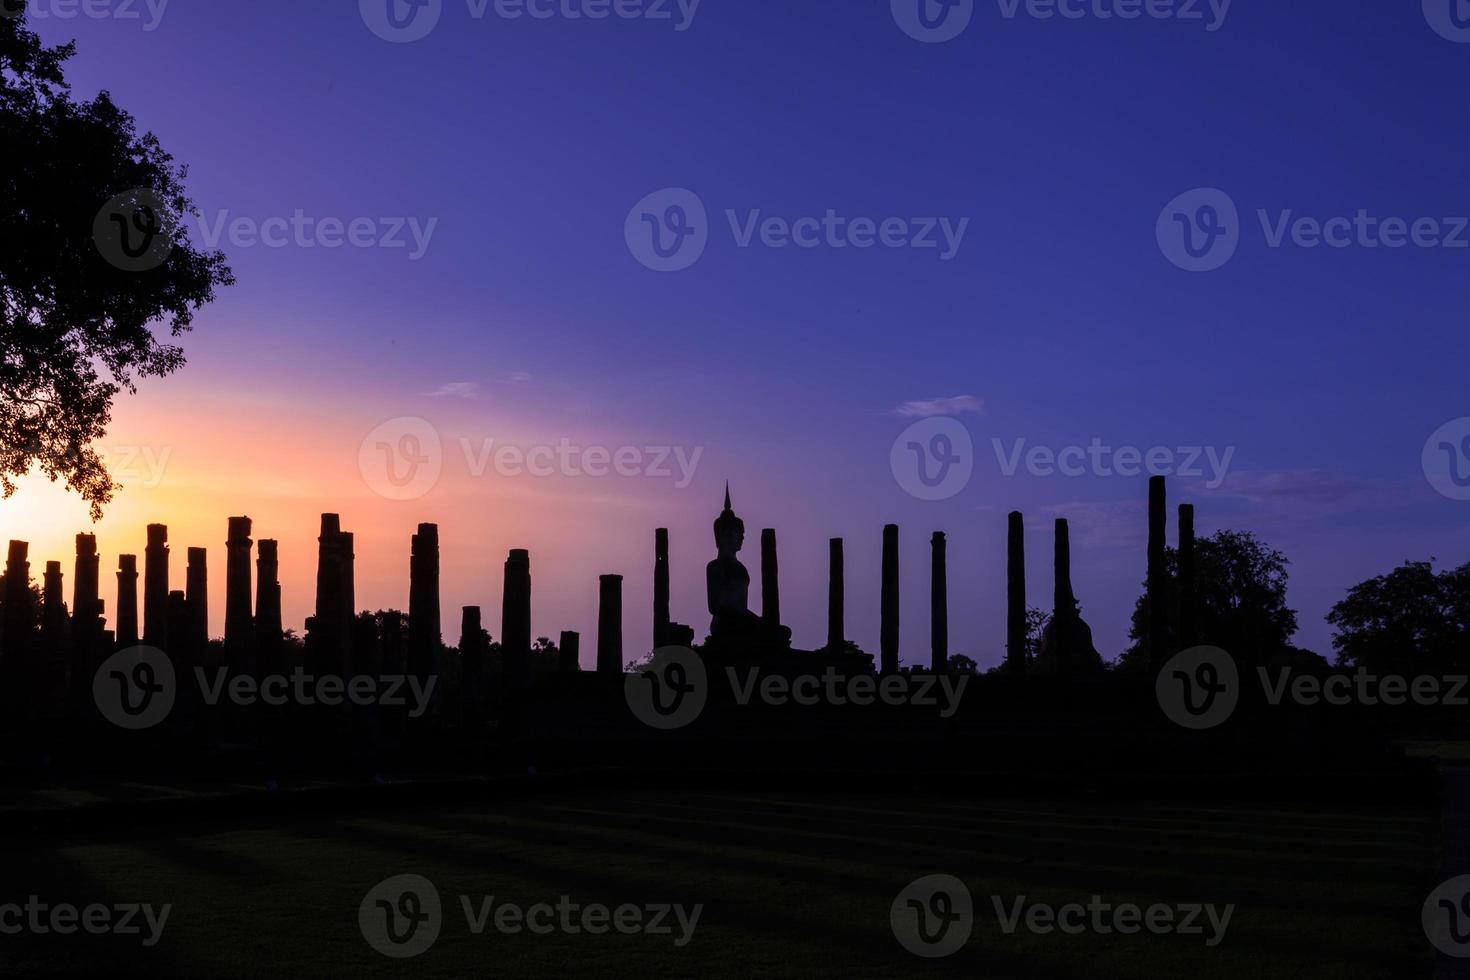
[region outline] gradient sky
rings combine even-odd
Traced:
[[[211,548],[214,632],[222,631],[225,518],[249,513],[260,537],[280,538],[287,624],[299,628],[311,604],[317,514],[337,510],[357,536],[359,604],[406,608],[409,537],[420,520],[442,524],[446,641],[456,642],[459,605],[483,604],[494,635],[506,550],[531,548],[536,635],[578,628],[590,664],[599,573],[624,573],[628,653],[640,653],[649,632],[653,528],[673,531],[674,618],[706,628],[702,572],[725,479],[747,524],[752,571],[759,527],[780,530],[785,617],[804,647],[823,642],[827,538],[848,539],[848,634],[876,653],[880,526],[902,525],[904,660],[927,659],[928,534],[950,534],[951,649],[992,665],[1003,649],[1005,512],[1026,511],[1033,604],[1050,605],[1051,519],[1072,518],[1074,586],[1105,657],[1119,653],[1144,572],[1144,478],[1002,475],[990,444],[1234,447],[1224,485],[1174,479],[1170,499],[1196,502],[1200,529],[1249,528],[1289,556],[1301,644],[1328,653],[1327,609],[1351,585],[1410,559],[1470,560],[1470,505],[1435,493],[1419,462],[1429,433],[1469,411],[1464,380],[1470,249],[1268,248],[1254,212],[1446,218],[1470,214],[1465,98],[1470,48],[1435,34],[1417,3],[1235,0],[1218,31],[1199,21],[1006,18],[997,0],[978,0],[969,30],[946,44],[918,44],[897,27],[886,0],[704,0],[687,31],[667,21],[472,18],[464,0],[447,0],[438,29],[417,43],[389,44],[367,29],[355,2],[171,0],[153,31],[132,19],[48,16],[33,23],[48,41],[79,40],[69,76],[82,97],[105,88],[190,169],[189,186],[204,216],[438,219],[426,255],[412,262],[403,249],[224,247],[240,281],[198,318],[185,370],[121,401],[109,445],[126,487],[98,527],[109,613],[116,553],[141,552],[146,522],[170,523],[177,586],[187,545]],[[737,248],[723,213],[969,218],[961,251],[948,262],[929,249]],[[471,476],[458,444],[500,443],[702,447],[695,479]],[[919,501],[901,489],[888,464],[905,403],[964,397],[978,456],[970,485],[947,501]],[[1154,224],[1171,198],[1198,186],[1225,189],[1242,211],[1240,251],[1215,273],[1182,272],[1160,253]],[[381,499],[359,472],[359,446],[375,425],[401,415],[429,419],[444,439],[444,475],[431,493],[406,503]],[[689,270],[657,274],[629,254],[623,220],[642,197],[667,186],[692,189],[710,209],[710,247]],[[85,505],[34,477],[0,507],[0,534],[31,540],[33,566],[63,558],[70,588],[70,536],[88,527]],[[167,462],[156,479],[133,446]]]

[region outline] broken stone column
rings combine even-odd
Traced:
[[[1166,484],[1164,476],[1154,476],[1149,479],[1149,500],[1146,589],[1148,604],[1148,659],[1152,670],[1157,671],[1172,652],[1168,650],[1169,627],[1167,622],[1168,594],[1166,559]]]
[[[767,528],[761,531],[761,560],[762,618],[768,626],[779,626],[781,622],[781,614],[779,592],[779,570],[776,533],[774,529]]]
[[[103,623],[100,593],[100,565],[95,534],[78,534],[75,539],[75,558],[70,646],[71,698],[74,705],[80,705],[89,692],[94,668],[106,652],[102,640]]]
[[[3,668],[7,683],[2,686],[5,703],[10,706],[25,705],[31,696],[33,658],[32,635],[37,613],[29,589],[28,542],[11,540],[8,547],[3,593],[4,601],[3,619],[0,623],[0,649],[3,653]]]
[[[315,614],[308,622],[308,644],[315,672],[341,675],[346,668],[351,649],[354,626],[353,535],[342,532],[338,514],[322,514],[319,544]]]
[[[168,643],[169,548],[167,526],[160,524],[152,524],[147,526],[147,542],[145,554],[143,616],[143,644],[165,650]]]
[[[485,662],[489,646],[489,638],[483,628],[481,606],[464,606],[462,610],[460,637],[458,646],[461,660],[461,697],[464,716],[469,722],[478,719],[483,696]]]
[[[187,548],[186,585],[186,601],[189,611],[189,642],[202,652],[207,647],[209,638],[207,548]]]
[[[1181,649],[1189,649],[1197,645],[1195,616],[1196,592],[1196,565],[1194,515],[1194,505],[1180,504],[1178,511],[1179,530],[1178,555],[1178,623],[1179,639],[1178,644]]]
[[[669,534],[667,529],[656,529],[654,581],[653,648],[658,649],[669,644],[669,627],[671,619],[670,597]]]
[[[256,605],[254,629],[261,671],[264,676],[284,673],[284,644],[279,571],[278,541],[264,538],[258,544],[256,566]]]
[[[597,674],[605,676],[615,676],[623,673],[622,594],[622,575],[602,575],[600,579],[600,593],[598,627],[598,645],[596,655]]]
[[[931,541],[931,670],[936,673],[947,672],[948,664],[947,570],[946,549],[946,538],[944,532],[934,532]]]
[[[439,675],[439,651],[442,641],[440,577],[439,529],[437,524],[423,523],[411,540],[409,616],[408,633],[408,660],[410,673],[421,679]]]
[[[44,661],[49,671],[64,674],[67,668],[69,648],[69,617],[64,597],[62,567],[60,561],[51,561],[46,564],[43,583],[42,628],[42,640],[44,651]]]
[[[177,672],[182,673],[184,668],[197,664],[197,660],[193,659],[196,653],[188,639],[191,633],[191,613],[184,590],[173,590],[168,593],[166,605],[167,631],[171,645],[168,652]]]
[[[117,608],[116,643],[119,648],[131,648],[139,643],[138,614],[138,580],[137,557],[133,555],[120,555],[117,576]]]
[[[73,587],[73,615],[76,622],[90,638],[100,626],[97,621],[100,616],[100,559],[98,555],[95,534],[77,534],[76,539],[76,551]]]
[[[1059,674],[1067,675],[1072,667],[1074,633],[1073,624],[1077,614],[1077,609],[1070,578],[1070,559],[1069,526],[1065,519],[1058,519],[1055,523],[1054,552],[1054,594],[1051,627],[1052,634],[1056,639],[1056,667]]]
[[[560,635],[559,650],[559,664],[560,672],[564,674],[577,674],[580,670],[580,634],[574,631],[562,631]]]
[[[518,691],[529,683],[531,636],[531,582],[528,551],[521,549],[510,550],[504,569],[501,645],[506,688]]]
[[[881,670],[884,674],[897,673],[899,668],[899,617],[900,609],[899,594],[898,525],[888,524],[883,530],[880,612],[880,636]]]
[[[832,538],[829,542],[829,580],[827,649],[832,652],[841,652],[845,647],[844,606],[844,575],[843,542],[842,538]]]
[[[225,648],[227,661],[233,665],[248,665],[252,659],[253,635],[252,568],[252,522],[250,517],[230,517],[228,524],[226,587]]]
[[[1021,512],[1011,512],[1008,518],[1007,595],[1007,645],[1006,662],[1008,667],[1018,673],[1025,671],[1027,657],[1026,644],[1027,640],[1025,578],[1024,520]]]

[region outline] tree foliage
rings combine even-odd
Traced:
[[[5,149],[5,166],[0,175],[0,397],[0,492],[12,496],[16,479],[38,467],[49,479],[62,481],[89,502],[94,521],[117,488],[93,444],[106,433],[116,395],[134,391],[137,378],[168,375],[184,363],[183,350],[167,340],[189,331],[195,311],[213,299],[215,287],[234,283],[223,253],[200,251],[190,241],[181,219],[195,210],[184,189],[185,170],[104,91],[88,102],[73,99],[62,69],[75,46],[46,47],[20,16],[0,16],[0,143]],[[145,216],[162,235],[156,266],[120,268],[95,230],[117,220],[142,229]],[[160,342],[153,327],[168,331]]]
[[[1197,643],[1221,647],[1245,662],[1268,662],[1295,650],[1290,643],[1298,628],[1297,613],[1287,606],[1288,559],[1250,533],[1224,530],[1196,540],[1195,629]],[[1146,589],[1135,605],[1129,637],[1133,642],[1119,663],[1125,668],[1145,664],[1149,616],[1149,601]],[[1170,653],[1178,646],[1178,555],[1176,549],[1166,549],[1165,600]]]
[[[1430,561],[1409,561],[1390,572],[1355,585],[1330,611],[1326,620],[1335,628],[1333,643],[1339,665],[1365,668],[1374,672],[1465,671],[1470,665],[1470,563],[1436,573]]]

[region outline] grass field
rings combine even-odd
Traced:
[[[0,901],[172,905],[160,943],[146,950],[137,936],[0,935],[0,971],[10,974],[72,973],[80,969],[160,975],[331,975],[448,974],[610,976],[1252,977],[1373,977],[1428,976],[1433,964],[1418,922],[1420,902],[1437,880],[1438,814],[1415,810],[1219,808],[1049,801],[959,801],[922,798],[691,792],[523,796],[506,802],[359,817],[301,818],[262,827],[256,818],[136,831],[91,832],[12,840],[1,851]],[[1003,933],[990,896],[1009,904],[1024,894],[1029,902],[1208,903],[1236,905],[1222,943],[1209,949],[1202,936]],[[459,896],[529,905],[544,902],[704,906],[691,942],[679,949],[671,936],[471,933]],[[962,950],[942,960],[922,960],[901,948],[889,926],[890,903],[910,881],[937,872],[963,879],[975,899],[974,931]],[[442,931],[430,949],[412,960],[392,960],[371,949],[358,926],[358,906],[377,882],[404,873],[432,880],[443,901]]]

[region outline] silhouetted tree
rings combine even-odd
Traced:
[[[173,337],[190,329],[194,311],[213,299],[215,287],[234,283],[222,253],[195,250],[180,220],[194,209],[183,188],[186,171],[103,92],[90,101],[74,101],[62,70],[75,45],[45,47],[8,0],[0,23],[0,143],[6,150],[0,183],[0,365],[0,489],[7,498],[15,491],[14,481],[36,465],[52,480],[60,479],[89,502],[94,520],[117,488],[92,444],[107,432],[113,400],[120,390],[134,391],[137,377],[166,375],[185,363],[181,348],[156,340],[149,325],[166,322]],[[111,247],[134,242],[134,232],[152,244],[145,268],[109,261]]]
[[[1286,605],[1289,560],[1250,533],[1222,530],[1196,541],[1196,632],[1199,643],[1221,647],[1245,663],[1270,663],[1289,653],[1308,654],[1291,646],[1290,640],[1297,630],[1297,613]],[[1122,670],[1146,667],[1149,606],[1146,590],[1136,603],[1129,636],[1133,642],[1117,664]],[[1165,555],[1167,573],[1165,582],[1167,637],[1171,647],[1178,643],[1178,554],[1172,547]],[[1170,649],[1166,657],[1178,651]]]
[[[1355,585],[1331,610],[1326,619],[1335,629],[1333,644],[1339,665],[1364,668],[1377,672],[1465,671],[1470,665],[1470,563],[1436,574],[1431,561],[1408,561],[1389,573]]]
[[[979,672],[977,661],[970,657],[962,654],[951,654],[947,661],[949,672],[953,674],[975,674]]]

